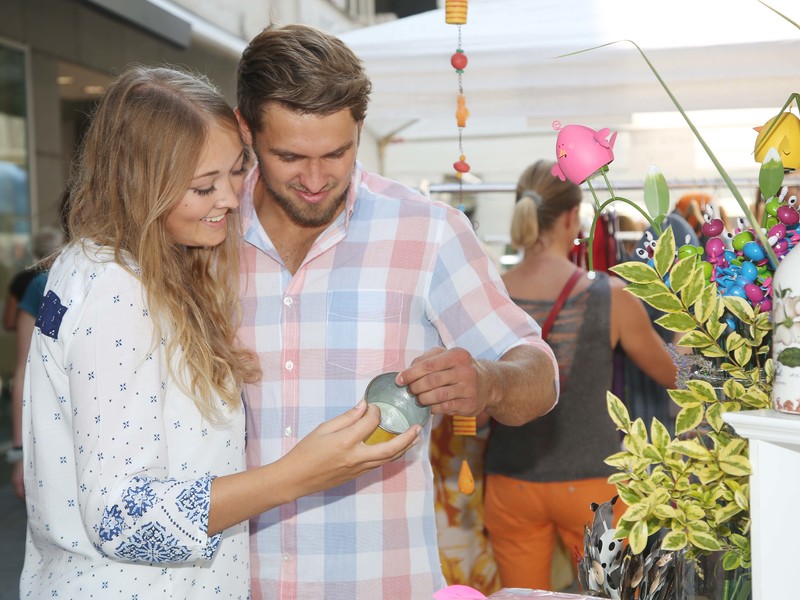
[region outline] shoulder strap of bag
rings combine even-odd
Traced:
[[[584,273],[582,269],[575,269],[571,276],[565,284],[550,311],[547,318],[542,327],[542,338],[546,340],[555,321],[562,307],[578,280],[582,277]]]

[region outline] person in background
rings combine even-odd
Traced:
[[[726,228],[730,226],[727,215],[721,206],[716,206],[711,196],[703,192],[692,192],[683,195],[676,203],[673,213],[685,220],[703,247],[709,238],[702,233],[702,227],[706,220],[706,216],[709,212],[714,216],[718,216],[723,222]],[[681,224],[677,223],[670,219],[677,246],[683,245],[686,241],[686,235],[681,229]],[[691,237],[689,243],[693,243]]]
[[[17,324],[17,309],[29,283],[45,268],[40,261],[54,252],[64,243],[64,232],[52,227],[43,227],[32,237],[32,244],[31,253],[35,263],[18,272],[10,282],[3,315],[3,328],[8,331],[15,331]]]
[[[641,302],[624,290],[625,282],[598,271],[593,279],[568,259],[579,225],[580,188],[569,181],[562,182],[551,174],[553,163],[541,160],[528,167],[519,178],[511,231],[512,246],[525,251],[520,263],[504,274],[503,280],[513,300],[543,326],[543,336],[557,355],[562,392],[558,405],[543,418],[515,428],[495,421],[487,446],[485,520],[503,586],[551,590],[551,559],[558,535],[571,552],[583,553],[584,525],[592,520],[591,502],[602,503],[616,495],[615,487],[606,481],[613,470],[603,460],[619,450],[620,438],[606,408],[606,392],[612,384],[612,351],[619,345],[643,370],[666,387],[675,387],[676,367],[652,326]],[[624,509],[621,502],[616,502],[617,517]]]
[[[23,385],[26,363],[35,321],[42,300],[47,278],[47,268],[51,257],[63,245],[65,238],[63,231],[50,227],[42,227],[33,238],[32,253],[37,262],[20,273],[12,282],[6,309],[14,302],[14,326],[11,330],[15,331],[16,353],[15,370],[11,388],[11,405],[12,447],[7,456],[7,460],[13,463],[11,479],[12,485],[18,497],[24,501],[24,492],[22,454],[22,407]],[[19,293],[19,301],[12,301],[11,297],[15,292]]]
[[[246,179],[242,195],[244,242],[242,249],[242,342],[258,353],[264,379],[246,387],[250,464],[279,459],[326,416],[345,410],[375,375],[397,371],[396,384],[407,387],[433,414],[474,416],[484,411],[507,425],[521,425],[547,412],[557,402],[556,363],[535,322],[510,301],[499,277],[462,211],[429,199],[393,181],[365,171],[356,159],[371,87],[361,61],[338,38],[306,25],[269,26],[249,43],[238,65],[238,115],[243,134],[258,162]],[[427,598],[444,585],[437,544],[427,426],[422,444],[400,459],[349,484],[287,504],[254,519],[251,538],[253,599],[389,600]]]
[[[69,226],[71,241],[53,261],[33,334],[23,396],[23,448],[28,527],[20,596],[27,598],[247,598],[249,593],[248,518],[302,495],[333,487],[397,458],[419,439],[413,427],[386,443],[368,447],[361,442],[379,425],[379,410],[361,403],[321,424],[276,462],[245,470],[245,418],[241,386],[260,377],[257,361],[236,340],[238,296],[238,194],[249,163],[233,111],[208,80],[169,68],[132,67],[117,78],[99,103],[84,140],[70,197]]]
[[[641,418],[648,427],[654,417],[667,427],[670,434],[674,434],[674,417],[677,413],[678,407],[671,399],[665,387],[637,366],[636,362],[623,353],[623,372],[624,386],[621,398],[626,404],[632,419]],[[677,248],[685,244],[699,246],[703,243],[698,236],[696,229],[702,235],[703,218],[698,198],[703,201],[703,210],[711,201],[711,197],[705,194],[694,192],[682,196],[661,224],[662,231],[670,227],[674,236]],[[656,320],[664,314],[648,305],[644,305],[653,327],[665,344],[675,344],[682,336],[657,325]],[[647,253],[637,253],[637,250],[644,250],[649,241],[658,237],[652,227],[648,226],[629,257],[630,260],[645,262],[649,260]],[[689,223],[683,214],[694,214],[693,224]],[[692,351],[674,346],[673,351],[683,353]]]

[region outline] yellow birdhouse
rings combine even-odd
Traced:
[[[777,117],[777,123],[772,126],[776,118],[772,118],[762,126],[753,128],[758,132],[755,145],[755,159],[759,164],[763,161],[768,150],[773,146],[778,151],[782,162],[785,169],[800,169],[800,120],[794,113],[784,112]]]

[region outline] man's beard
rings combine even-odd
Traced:
[[[279,206],[292,222],[301,227],[316,228],[328,225],[338,214],[340,208],[345,203],[350,186],[348,185],[339,197],[332,203],[324,208],[319,205],[309,205],[298,202],[293,202],[288,198],[280,194],[270,186],[261,166],[259,164],[260,179],[267,191],[273,198],[275,203]]]

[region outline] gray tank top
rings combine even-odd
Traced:
[[[611,388],[613,373],[613,354],[610,345],[610,285],[606,273],[597,273],[597,277],[587,289],[567,299],[555,321],[547,340],[557,357],[562,385],[559,401],[554,409],[542,417],[520,427],[508,426],[493,422],[488,444],[485,467],[487,472],[528,481],[547,482],[575,480],[610,476],[614,470],[603,462],[606,457],[620,450],[620,436],[607,412],[606,391]],[[541,325],[545,320],[554,302],[513,299]]]

